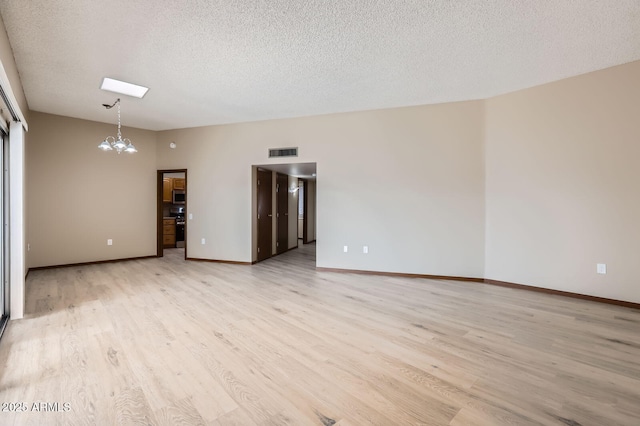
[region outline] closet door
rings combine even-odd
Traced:
[[[289,223],[288,221],[289,217],[288,212],[288,175],[278,173],[276,179],[276,186],[277,210],[276,214],[277,218],[277,244],[276,253],[279,254],[288,250],[288,227]]]
[[[257,261],[262,261],[272,256],[272,239],[273,225],[272,202],[272,172],[264,169],[258,169],[257,174],[257,242]]]

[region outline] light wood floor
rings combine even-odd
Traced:
[[[28,412],[0,412],[0,424],[84,424],[329,425],[536,425],[640,425],[640,311],[597,303],[480,284],[320,272],[314,271],[314,246],[306,246],[254,266],[185,262],[180,251],[167,250],[165,258],[31,272],[27,282],[27,319],[11,322],[0,344],[0,403],[26,403]],[[68,412],[31,412],[33,402],[68,404]]]

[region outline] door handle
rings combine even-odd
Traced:
[[[272,214],[268,214],[268,217],[272,217]]]

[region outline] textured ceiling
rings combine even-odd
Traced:
[[[261,0],[193,0],[189,1],[143,0],[88,1],[84,0],[0,0],[0,8],[31,110],[114,123],[114,111],[106,111],[100,104],[114,101],[117,96],[98,89],[104,75],[151,87],[143,100],[124,97],[122,107],[123,125],[158,130],[288,117],[484,98],[640,59],[640,0]]]

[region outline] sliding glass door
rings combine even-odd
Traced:
[[[9,269],[9,254],[8,245],[9,241],[8,216],[8,157],[8,138],[4,132],[0,131],[0,164],[2,168],[2,173],[0,173],[0,187],[2,190],[2,196],[0,196],[0,287],[0,338],[5,328],[9,312],[9,277],[8,273]]]

